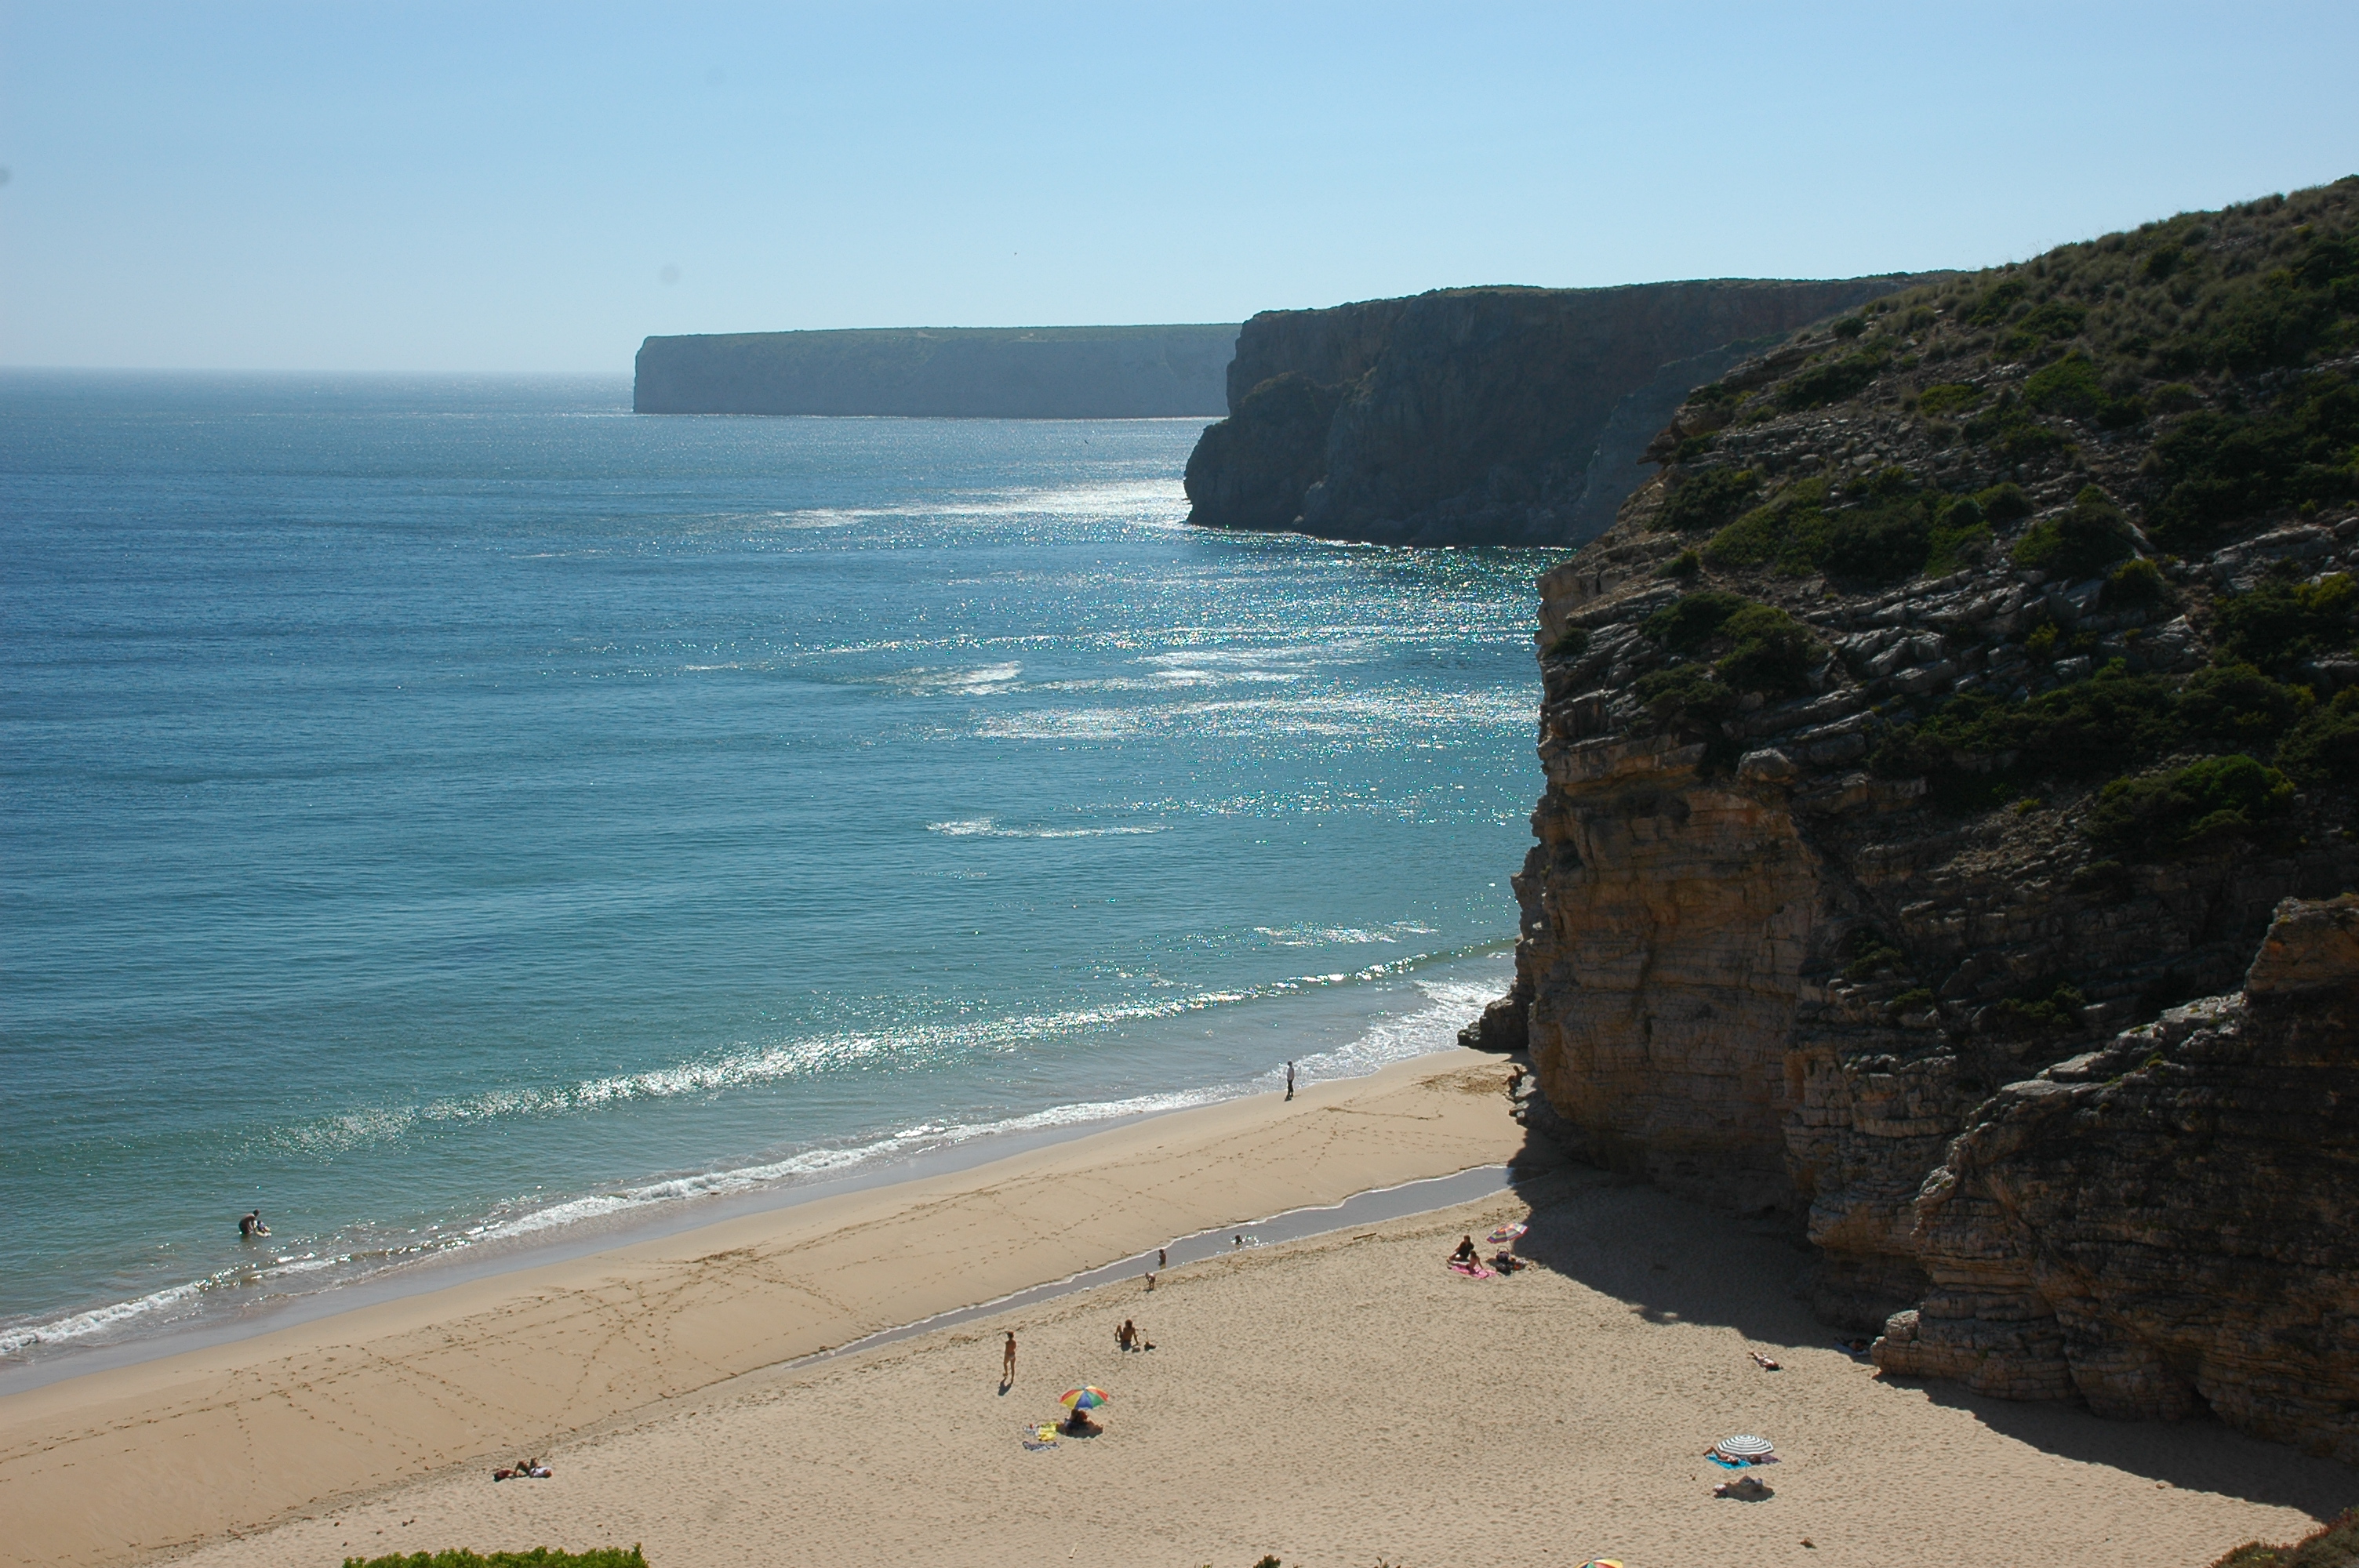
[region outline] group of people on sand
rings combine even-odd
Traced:
[[[1452,1265],[1473,1269],[1486,1265],[1501,1274],[1510,1274],[1531,1266],[1528,1261],[1516,1257],[1511,1249],[1511,1244],[1504,1245],[1486,1261],[1470,1235],[1462,1235],[1461,1242],[1446,1260]]]

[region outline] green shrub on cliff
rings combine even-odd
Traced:
[[[2166,774],[2116,780],[2104,787],[2082,828],[2093,841],[2144,859],[2256,834],[2290,809],[2296,790],[2282,773],[2245,755],[2208,758]]]
[[[2213,602],[2213,643],[2223,659],[2249,664],[2281,677],[2310,659],[2349,650],[2359,634],[2359,587],[2348,574],[2335,573],[2315,582],[2265,582],[2248,592],[2222,595]]]
[[[1881,353],[1862,350],[1831,361],[1824,361],[1807,367],[1783,384],[1778,393],[1778,404],[1789,412],[1817,406],[1847,399],[1872,384],[1886,369],[1886,360]]]
[[[1684,724],[1712,728],[1736,712],[1735,694],[1716,679],[1701,665],[1687,664],[1642,675],[1636,684],[1636,694],[1659,726],[1669,727]]]
[[[2160,569],[2151,561],[2140,557],[2122,562],[2109,576],[2103,596],[2103,607],[2108,611],[2151,608],[2166,602],[2169,594]]]
[[[2307,502],[2332,503],[2359,494],[2359,385],[2338,373],[2321,373],[2299,379],[2259,413],[2205,411],[2190,414],[2156,441],[2149,462],[2155,498],[2149,511],[2149,531],[2158,542],[2180,551],[2205,547],[2234,524],[2280,507]]]
[[[2086,1004],[2083,994],[2068,983],[2059,982],[2043,992],[2037,988],[2025,996],[2004,999],[1995,1008],[1995,1022],[2001,1032],[2018,1035],[2040,1031],[2076,1030],[2083,1025],[2082,1010]]]
[[[1641,626],[1642,634],[1675,654],[1691,654],[1719,633],[1725,622],[1753,602],[1738,595],[1712,589],[1689,594],[1652,613]]]
[[[2359,687],[2350,687],[2338,694],[2331,703],[2317,708],[2297,724],[2279,747],[2276,761],[2282,770],[2299,783],[2314,786],[2359,784]]]
[[[2276,682],[2248,664],[2215,665],[2198,673],[2178,692],[2172,708],[2176,731],[2185,741],[2211,750],[2237,750],[2267,756],[2281,738],[2308,714],[2316,702],[2309,688]]]
[[[1989,512],[1981,500],[1927,492],[1909,470],[1896,465],[1854,482],[1839,495],[1825,479],[1809,479],[1788,485],[1714,535],[1702,553],[1714,567],[1734,570],[1767,568],[1788,576],[1822,572],[1842,586],[1865,588],[1906,580],[1929,569],[1946,571],[1978,557],[1988,539]]]
[[[1715,664],[1715,674],[1728,686],[1738,692],[1756,692],[1774,697],[1795,695],[1805,689],[1809,674],[1824,654],[1810,630],[1781,609],[1754,603],[1730,616],[1720,630],[1730,642],[1729,651]]]
[[[1982,389],[1966,384],[1940,384],[1927,387],[1918,397],[1918,410],[1927,417],[1938,418],[1961,410],[1978,401],[1983,395]]]
[[[2034,509],[2027,493],[2017,482],[2007,481],[1976,492],[1974,499],[1982,509],[1988,523],[1995,526],[2002,526],[2030,515]]]
[[[1753,470],[1706,469],[1685,476],[1671,492],[1657,521],[1658,527],[1685,533],[1719,530],[1742,513],[1759,488],[1759,478]]]
[[[2020,567],[2040,569],[2073,580],[2098,575],[2136,550],[2135,536],[2125,516],[2103,492],[2092,486],[2082,488],[2070,510],[2030,527],[2010,551],[2013,561]]]
[[[1639,695],[1654,709],[1657,696],[1667,697],[1679,716],[1700,717],[1707,708],[1717,714],[1727,706],[1720,698],[1726,693],[1756,692],[1772,696],[1791,695],[1804,688],[1809,672],[1824,656],[1810,630],[1781,610],[1720,590],[1706,589],[1686,595],[1652,613],[1641,626],[1642,633],[1674,654],[1691,654],[1711,647],[1717,653],[1708,692],[1689,678],[1690,665],[1642,677]]]
[[[2359,237],[2349,232],[2300,235],[2306,243],[2291,262],[2221,294],[2200,326],[2156,354],[2165,369],[2247,372],[2289,366],[2359,346],[2354,318],[2359,316]]]
[[[1957,697],[1920,722],[1897,726],[1886,733],[1869,757],[1870,769],[1886,777],[1926,775],[1937,806],[1969,811],[1998,805],[2035,780],[2105,777],[2169,752],[2180,743],[2170,680],[2154,675],[2132,675],[2114,663],[2090,678],[2017,703],[1979,692]]]
[[[2118,395],[2113,387],[2100,383],[2097,363],[2084,351],[2076,350],[2032,374],[2024,384],[2023,405],[2036,412],[2060,414],[2112,429],[2128,428],[2146,420],[2147,405],[2136,392],[2136,377],[2127,377],[2125,388]]]

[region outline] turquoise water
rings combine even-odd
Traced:
[[[1201,423],[636,418],[625,381],[8,375],[0,381],[0,1355],[18,1362],[211,1321],[427,1258],[492,1249],[885,1165],[999,1132],[1061,1128],[1268,1087],[1288,1057],[1331,1076],[1440,1046],[1507,978],[1514,868],[1537,793],[1527,552],[1407,553],[1187,530],[1178,479]],[[235,1218],[258,1206],[273,1236],[241,1244]]]

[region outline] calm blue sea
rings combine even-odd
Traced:
[[[0,1367],[206,1322],[473,1248],[470,1256],[901,1162],[947,1147],[1266,1089],[1288,1057],[1330,1076],[1440,1047],[1507,979],[1514,869],[1537,792],[1528,552],[1410,553],[1188,530],[1179,477],[1202,421],[1025,422],[632,416],[623,379],[378,379],[0,373]],[[258,1206],[274,1234],[241,1244],[236,1217]]]

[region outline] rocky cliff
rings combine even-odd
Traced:
[[[1978,1390],[2017,1399],[2083,1398],[2101,1415],[2169,1421],[2208,1410],[2245,1431],[2359,1463],[2359,897],[2281,905],[2240,992],[2188,1004],[2002,1091],[1977,1108],[1915,1200],[1912,1249],[1930,1281],[1920,1306],[1895,1315],[1873,1352],[1886,1372],[1955,1379]]]
[[[1262,312],[1244,326],[1226,378],[1227,419],[1207,430],[1186,470],[1192,521],[1205,526],[1302,530],[1327,537],[1408,544],[1575,545],[1604,530],[1630,486],[1644,448],[1693,387],[1716,378],[1763,340],[1890,292],[1909,279],[1874,278],[1831,282],[1697,281],[1603,289],[1471,288],[1315,310]]]
[[[1549,781],[1523,873],[1516,989],[1470,1033],[1478,1043],[1525,1046],[1570,1142],[1584,1156],[1726,1206],[1793,1213],[1821,1256],[1821,1310],[1863,1328],[1917,1306],[1916,1345],[1889,1363],[1973,1375],[1995,1391],[2088,1396],[2104,1409],[2186,1409],[2187,1390],[2257,1432],[2314,1427],[2226,1395],[2201,1355],[2156,1326],[2195,1296],[2132,1308],[2114,1286],[2060,1283],[2117,1256],[2122,1293],[2141,1291],[2130,1242],[2163,1249],[2250,1197],[2267,1234],[2223,1246],[2213,1276],[2262,1248],[2286,1273],[2246,1273],[2288,1335],[2342,1288],[2343,1243],[2299,1232],[2299,1187],[2339,1193],[2343,1156],[2321,1127],[2289,1136],[2257,1188],[2235,1188],[2227,1145],[2176,1092],[2182,1065],[2249,1116],[2316,1092],[2330,1073],[2319,1037],[2254,1028],[2183,1004],[2235,989],[2281,902],[2359,888],[2359,187],[2354,180],[2214,214],[2195,214],[1895,295],[1778,345],[1693,393],[1648,450],[1659,466],[1606,535],[1542,579],[1540,753]],[[2125,1070],[2158,1052],[2155,1092],[2092,1093],[2052,1124],[2045,1108]],[[2158,1172],[2210,1160],[2213,1181],[2168,1213]],[[2245,1380],[2308,1378],[2271,1340]],[[2135,1323],[2154,1357],[2087,1325]],[[2078,1127],[2104,1136],[2067,1158]],[[2311,1208],[2310,1231],[2349,1213]]]
[[[1001,329],[892,329],[647,338],[636,358],[633,407],[640,413],[940,416],[1057,418],[1212,416],[1223,411],[1225,374],[1237,334],[1234,325]]]

